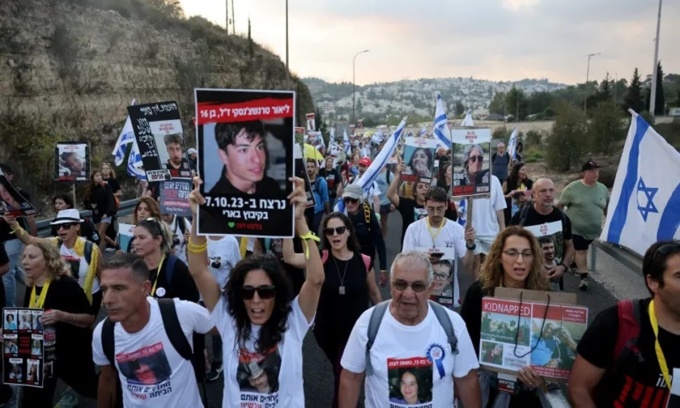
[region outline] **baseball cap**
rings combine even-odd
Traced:
[[[345,188],[343,193],[342,198],[350,198],[354,199],[359,200],[363,197],[363,191],[361,187],[355,184],[351,184],[346,187]]]
[[[370,158],[366,157],[364,157],[360,159],[358,164],[364,166],[368,167],[371,165],[371,161]]]
[[[187,154],[189,155],[193,154],[197,154],[197,150],[195,148],[191,148],[187,150]]]
[[[593,170],[601,167],[595,162],[591,160],[590,160],[588,161],[582,165],[581,170],[582,171]]]

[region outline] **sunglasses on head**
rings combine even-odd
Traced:
[[[253,299],[256,291],[261,299],[270,299],[274,297],[276,292],[275,291],[276,287],[273,285],[263,285],[256,287],[250,285],[246,285],[241,288],[241,293],[244,299],[249,300]]]
[[[57,230],[64,229],[69,229],[75,225],[78,225],[75,223],[65,223],[57,225]]]
[[[396,280],[392,282],[392,287],[399,291],[404,291],[410,286],[413,291],[417,293],[421,293],[427,290],[429,285],[427,283],[420,281],[415,281],[417,282],[410,283],[404,280]]]
[[[329,228],[325,228],[323,231],[325,235],[335,235],[333,234],[341,235],[347,230],[347,226],[339,226],[341,227]]]
[[[343,202],[346,204],[350,203],[354,204],[358,203],[359,200],[354,198],[347,197],[343,199]]]
[[[470,156],[469,160],[473,163],[478,162],[476,161],[483,162],[484,157],[481,155],[477,155],[473,156]]]
[[[673,252],[680,250],[680,241],[673,241],[673,242],[662,245],[656,249],[651,259],[655,259],[658,255],[666,256]]]

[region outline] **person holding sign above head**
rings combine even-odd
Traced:
[[[543,270],[541,250],[537,241],[533,234],[527,230],[516,226],[512,226],[505,229],[498,235],[481,267],[479,279],[470,286],[465,296],[460,313],[468,329],[475,351],[479,356],[479,348],[481,333],[482,307],[482,298],[486,296],[493,296],[495,288],[501,287],[529,289],[543,291],[549,290],[548,276]],[[520,392],[510,398],[511,406],[526,407],[541,407],[538,394],[544,384],[544,379],[536,374],[530,367],[525,367],[517,373],[521,384]],[[502,395],[497,388],[491,387],[493,374],[483,370],[480,378],[482,393],[482,406],[487,407],[487,401],[493,402],[498,395]]]
[[[256,255],[242,260],[232,269],[224,293],[208,270],[206,237],[196,235],[196,214],[199,204],[204,204],[205,200],[199,193],[198,186],[202,181],[195,179],[195,189],[190,195],[194,223],[188,247],[190,270],[204,301],[223,340],[224,376],[224,390],[223,407],[241,407],[249,401],[256,405],[275,407],[302,407],[305,403],[302,374],[302,347],[305,336],[314,319],[324,279],[324,270],[314,241],[319,241],[308,229],[304,214],[307,199],[303,179],[291,178],[296,186],[288,198],[295,207],[295,223],[296,235],[303,241],[304,255],[307,259],[306,278],[298,296],[293,297],[290,280],[278,261],[274,257]]]
[[[267,153],[265,139],[265,129],[261,121],[247,121],[249,122],[225,123],[219,123],[215,125],[215,135],[219,156],[224,165],[222,175],[216,184],[210,189],[210,194],[223,195],[244,194],[251,195],[259,193],[272,197],[284,196],[283,192],[276,181],[266,175],[267,159]]]

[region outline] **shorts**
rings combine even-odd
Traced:
[[[111,224],[112,220],[112,217],[110,216],[103,218],[100,220],[100,223],[106,223]]]
[[[586,251],[590,245],[593,241],[592,239],[589,240],[584,238],[583,236],[572,234],[572,239],[574,246],[575,250]]]
[[[475,242],[476,247],[474,251],[473,251],[475,255],[482,254],[486,255],[491,251],[491,247],[494,241],[495,241],[495,237],[477,236]]]
[[[380,214],[386,214],[391,212],[390,210],[391,204],[380,205]]]

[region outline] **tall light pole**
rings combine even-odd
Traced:
[[[600,53],[592,53],[587,55],[588,59],[587,66],[587,72],[585,88],[584,109],[584,115],[586,115],[587,109],[588,86],[589,81],[589,77],[590,61],[593,56],[597,56],[602,54]]]
[[[654,117],[655,111],[655,102],[657,90],[658,60],[660,33],[660,28],[662,5],[662,0],[659,0],[659,4],[657,22],[656,34],[655,43],[654,64],[652,74],[652,78],[650,98],[649,112],[652,117]]]
[[[287,86],[290,87],[290,83],[289,56],[289,30],[288,7],[288,0],[285,1],[285,5],[286,37],[286,70]]]
[[[369,52],[369,50],[364,50],[359,52],[358,52],[354,55],[353,60],[353,79],[352,83],[353,87],[352,100],[353,98],[352,109],[352,119],[351,123],[354,124],[356,123],[355,104],[356,106],[355,89],[355,62],[358,55]]]

